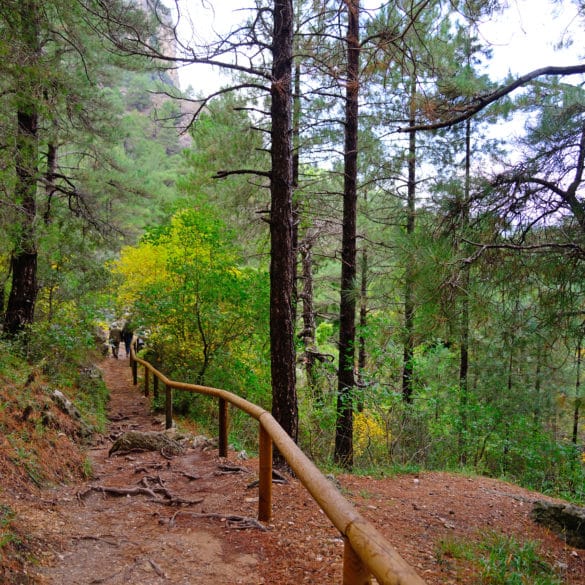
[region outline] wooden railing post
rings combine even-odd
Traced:
[[[272,516],[272,504],[273,448],[277,448],[285,458],[291,469],[344,539],[343,568],[343,585],[371,585],[374,575],[378,583],[386,585],[425,585],[425,583],[372,524],[363,518],[351,503],[346,500],[329,480],[325,478],[315,465],[300,449],[269,412],[237,395],[224,390],[170,380],[144,359],[136,357],[132,360],[134,384],[137,384],[137,364],[144,364],[154,376],[154,392],[157,396],[159,382],[164,385],[166,429],[173,426],[173,389],[198,393],[209,396],[215,396],[219,399],[220,453],[227,451],[228,421],[228,407],[233,405],[259,422],[259,480],[258,519],[262,522],[269,522]],[[149,378],[145,376],[147,386]]]
[[[136,385],[137,385],[137,373],[138,363],[134,360],[133,359],[132,366],[132,370],[133,384]]]
[[[371,585],[371,575],[366,566],[352,548],[348,538],[344,537],[343,575],[342,585]]]
[[[260,422],[259,437],[259,497],[258,520],[268,522],[271,517],[272,487],[272,440],[269,434]]]
[[[228,428],[229,424],[228,419],[228,406],[227,401],[223,398],[219,398],[219,436],[218,440],[219,452],[219,457],[227,457],[228,451]]]
[[[145,366],[144,377],[144,396],[147,397],[149,396],[149,385],[150,371]]]
[[[173,422],[172,392],[172,388],[168,385],[165,385],[165,428],[168,429],[172,428]]]

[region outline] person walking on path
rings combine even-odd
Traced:
[[[122,331],[122,337],[125,347],[126,357],[130,357],[131,344],[133,336],[133,329],[131,324],[128,319],[124,324]]]
[[[113,358],[118,359],[119,347],[122,340],[122,332],[119,327],[118,323],[113,323],[110,329],[109,335],[109,339],[112,349]]]

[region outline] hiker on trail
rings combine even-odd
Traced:
[[[130,357],[131,344],[133,336],[133,329],[131,324],[128,319],[124,324],[122,331],[122,338],[124,342],[125,347],[126,357]]]
[[[112,349],[113,358],[118,359],[119,346],[122,339],[122,332],[119,327],[118,323],[113,323],[110,329],[109,335],[109,339]]]

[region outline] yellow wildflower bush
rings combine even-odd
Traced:
[[[124,247],[121,251],[119,259],[111,263],[110,267],[113,274],[119,276],[121,281],[117,292],[121,306],[131,306],[136,300],[144,289],[150,285],[158,283],[163,283],[169,281],[169,274],[166,267],[167,259],[167,249],[145,242],[136,247]]]
[[[382,454],[385,450],[388,440],[387,432],[384,423],[376,413],[366,410],[354,414],[354,454],[359,457],[367,451],[374,455]]]

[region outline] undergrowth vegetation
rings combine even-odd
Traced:
[[[473,563],[477,585],[520,585],[524,584],[537,585],[562,585],[564,581],[559,571],[549,564],[539,549],[538,543],[530,541],[520,542],[511,536],[494,532],[489,532],[478,541],[455,539],[445,539],[438,543],[436,555],[439,563],[451,564],[461,560]]]
[[[105,427],[107,390],[98,370],[91,365],[94,356],[84,334],[74,338],[62,337],[53,330],[36,328],[25,336],[11,341],[0,338],[0,576],[10,580],[35,553],[19,520],[18,512],[28,496],[35,494],[37,488],[80,480],[91,475],[91,465],[83,450],[92,431],[102,431]],[[56,392],[60,392],[72,402],[81,414],[82,423],[62,411],[54,397]],[[75,330],[71,327],[70,333],[75,336]]]

